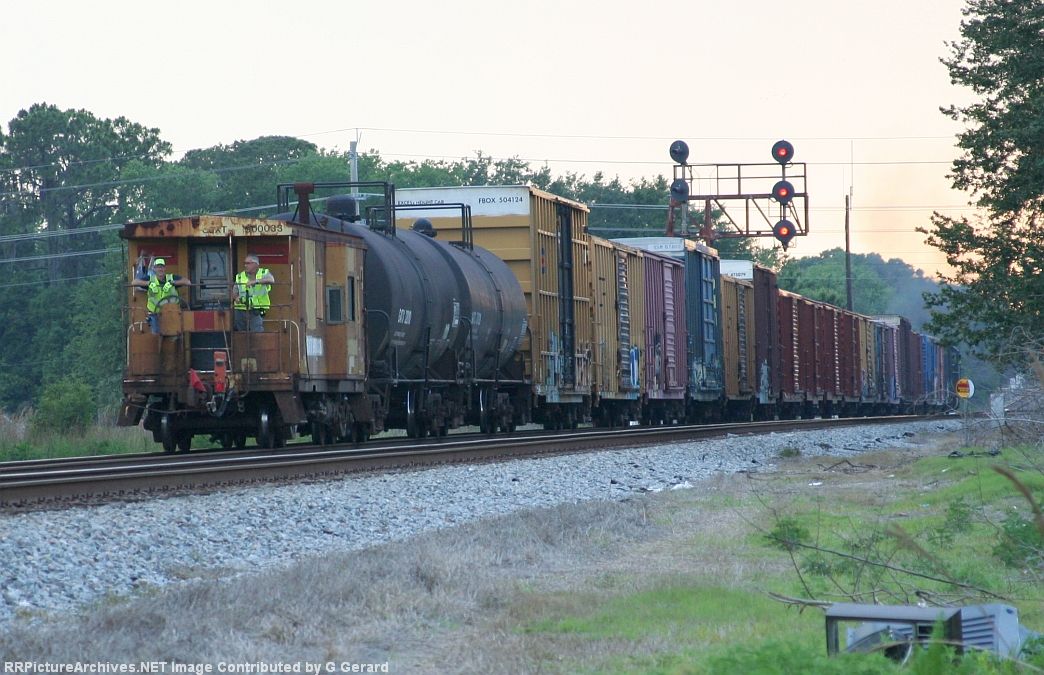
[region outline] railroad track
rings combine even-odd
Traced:
[[[902,416],[892,417],[821,419],[685,426],[634,427],[614,430],[584,429],[565,432],[527,432],[498,436],[467,434],[440,440],[387,439],[362,445],[302,446],[272,450],[262,449],[198,451],[182,455],[156,454],[116,455],[0,463],[0,508],[25,507],[58,507],[98,501],[159,497],[190,491],[206,491],[250,483],[330,478],[351,472],[385,470],[455,462],[468,462],[556,453],[577,452],[718,438],[731,434],[754,434],[924,420],[932,417]]]

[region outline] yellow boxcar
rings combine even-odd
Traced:
[[[537,400],[555,421],[574,424],[589,413],[593,379],[593,362],[596,349],[593,337],[594,313],[590,296],[593,288],[591,238],[586,231],[589,211],[585,205],[529,186],[470,186],[462,187],[405,189],[396,191],[397,212],[397,227],[409,227],[421,217],[430,221],[441,239],[465,240],[460,213],[440,207],[459,203],[470,208],[473,242],[506,262],[520,283],[526,297],[529,314],[527,339],[523,343],[527,369]]]
[[[753,289],[753,282],[722,275],[722,317],[725,371],[725,395],[731,401],[744,401],[754,396],[756,376],[754,336],[755,336]]]
[[[640,417],[641,356],[644,351],[644,331],[642,253],[637,249],[592,236],[590,240],[592,261],[592,291],[590,295],[592,304],[594,347],[592,358],[594,409],[594,422],[608,426],[622,424]]]

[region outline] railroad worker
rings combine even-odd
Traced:
[[[263,317],[270,307],[270,289],[275,280],[270,271],[265,268],[260,268],[260,260],[256,254],[247,254],[244,259],[244,271],[239,272],[236,276],[232,294],[234,303],[234,329],[238,331],[247,330],[258,333],[263,331]]]
[[[180,302],[180,298],[177,288],[191,285],[191,280],[178,275],[166,273],[164,258],[158,258],[152,264],[151,273],[146,277],[136,278],[130,283],[134,286],[147,289],[147,305],[148,315],[147,319],[152,333],[159,334],[159,307],[172,302]]]

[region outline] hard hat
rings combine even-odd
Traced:
[[[165,260],[162,258],[158,258],[153,262],[153,266],[165,266]]]

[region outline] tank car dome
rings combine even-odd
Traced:
[[[358,203],[356,199],[349,195],[334,195],[327,199],[325,212],[329,215],[350,222],[356,222],[359,218]]]
[[[437,237],[437,232],[429,219],[425,218],[420,218],[414,222],[411,229],[415,231],[433,238]]]

